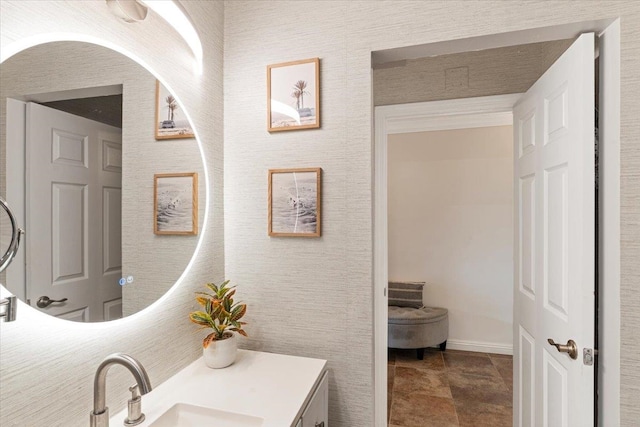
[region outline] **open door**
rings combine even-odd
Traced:
[[[27,157],[26,177],[27,199],[27,295],[32,305],[45,313],[70,320],[89,322],[108,320],[121,317],[122,293],[119,281],[121,274],[121,129],[33,103],[27,103],[26,143]],[[61,302],[37,304],[43,297]]]
[[[583,34],[527,92],[514,107],[515,217],[514,368],[514,426],[594,426],[594,375],[593,356],[595,319],[594,306],[594,227],[594,33]]]

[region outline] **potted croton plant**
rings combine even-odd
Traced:
[[[234,286],[227,286],[231,281],[227,280],[219,286],[213,283],[207,283],[206,287],[212,292],[197,292],[196,300],[205,310],[191,312],[189,316],[191,321],[201,326],[201,329],[210,329],[214,330],[203,339],[203,356],[208,368],[223,368],[232,364],[235,360],[237,351],[236,334],[248,336],[242,327],[247,323],[239,321],[246,313],[246,304],[234,301],[233,297],[236,291]]]

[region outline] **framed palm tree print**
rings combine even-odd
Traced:
[[[281,63],[267,66],[267,94],[268,132],[320,128],[320,100],[319,57],[297,61]]]
[[[160,82],[156,80],[156,112],[155,116],[156,120],[155,139],[158,140],[168,139],[191,138],[195,137],[193,129],[183,110],[173,95]]]

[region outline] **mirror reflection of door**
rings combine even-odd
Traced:
[[[8,115],[24,115],[14,120],[24,122],[26,131],[24,141],[8,141],[9,144],[24,144],[25,150],[26,227],[28,231],[26,238],[25,291],[30,305],[48,314],[69,320],[89,322],[112,320],[122,317],[122,288],[119,282],[122,275],[121,246],[122,135],[121,124],[121,95],[52,102],[56,109],[30,102]],[[101,121],[89,119],[60,110],[74,111]],[[107,122],[121,126],[111,126],[100,122]]]
[[[92,322],[128,316],[143,310],[167,292],[180,278],[193,256],[201,234],[178,236],[157,236],[153,229],[154,175],[165,173],[204,173],[204,166],[198,141],[194,138],[156,140],[154,133],[157,76],[126,56],[104,47],[84,42],[60,41],[33,46],[12,56],[0,65],[0,194],[11,206],[21,227],[26,229],[21,247],[12,265],[0,275],[0,285],[36,310],[39,297],[68,301],[47,305],[41,312],[67,319]],[[59,132],[58,141],[42,139],[31,152],[44,155],[59,173],[63,166],[71,175],[82,169],[92,170],[97,155],[100,174],[113,178],[121,164],[121,184],[105,183],[106,189],[94,194],[93,187],[86,187],[86,194],[75,185],[60,186],[53,192],[53,183],[78,182],[82,181],[65,181],[68,177],[49,176],[48,202],[40,195],[27,197],[26,113],[28,103],[34,103],[122,129],[122,148],[111,135],[113,129],[105,128],[107,143],[91,136],[86,144],[78,135],[92,135],[89,131],[66,130],[57,124],[50,126]],[[48,234],[40,236],[28,228],[27,208],[30,204],[41,205],[69,223],[58,223],[50,216]],[[94,270],[101,272],[100,280],[108,281],[110,291],[99,291],[94,303],[75,294],[101,288],[79,279],[94,274]],[[45,281],[51,289],[34,290],[41,282],[25,270],[35,264],[49,272]],[[27,245],[34,250],[42,250],[43,245],[52,250],[53,259],[44,261],[25,251]],[[201,201],[205,195],[206,180],[202,180],[197,190]],[[37,174],[52,173],[48,167],[31,167]],[[98,200],[103,209],[95,216],[91,209],[98,205],[89,200]],[[86,210],[72,210],[72,203],[86,204]],[[84,239],[70,244],[74,232],[78,237],[82,231]],[[206,201],[199,204],[198,215],[204,215]],[[94,247],[102,247],[101,255],[92,255]],[[106,227],[93,218],[108,219]],[[19,140],[19,144],[7,144],[10,137]],[[51,226],[56,224],[65,230],[55,231]],[[123,287],[117,283],[124,277],[126,282]],[[51,205],[50,200],[58,200],[58,206]],[[4,223],[0,218],[0,232],[4,229]],[[80,224],[80,213],[87,226]],[[95,152],[91,151],[98,144],[103,144]],[[68,251],[57,255],[58,248]],[[120,226],[121,234],[113,231]],[[121,218],[114,213],[121,210]]]

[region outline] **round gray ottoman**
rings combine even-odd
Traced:
[[[439,345],[443,352],[446,348],[446,341],[448,337],[448,310],[444,308],[434,307],[426,307],[420,308],[388,306],[388,347],[399,349],[417,349],[418,353],[418,358],[422,361],[425,348]]]

